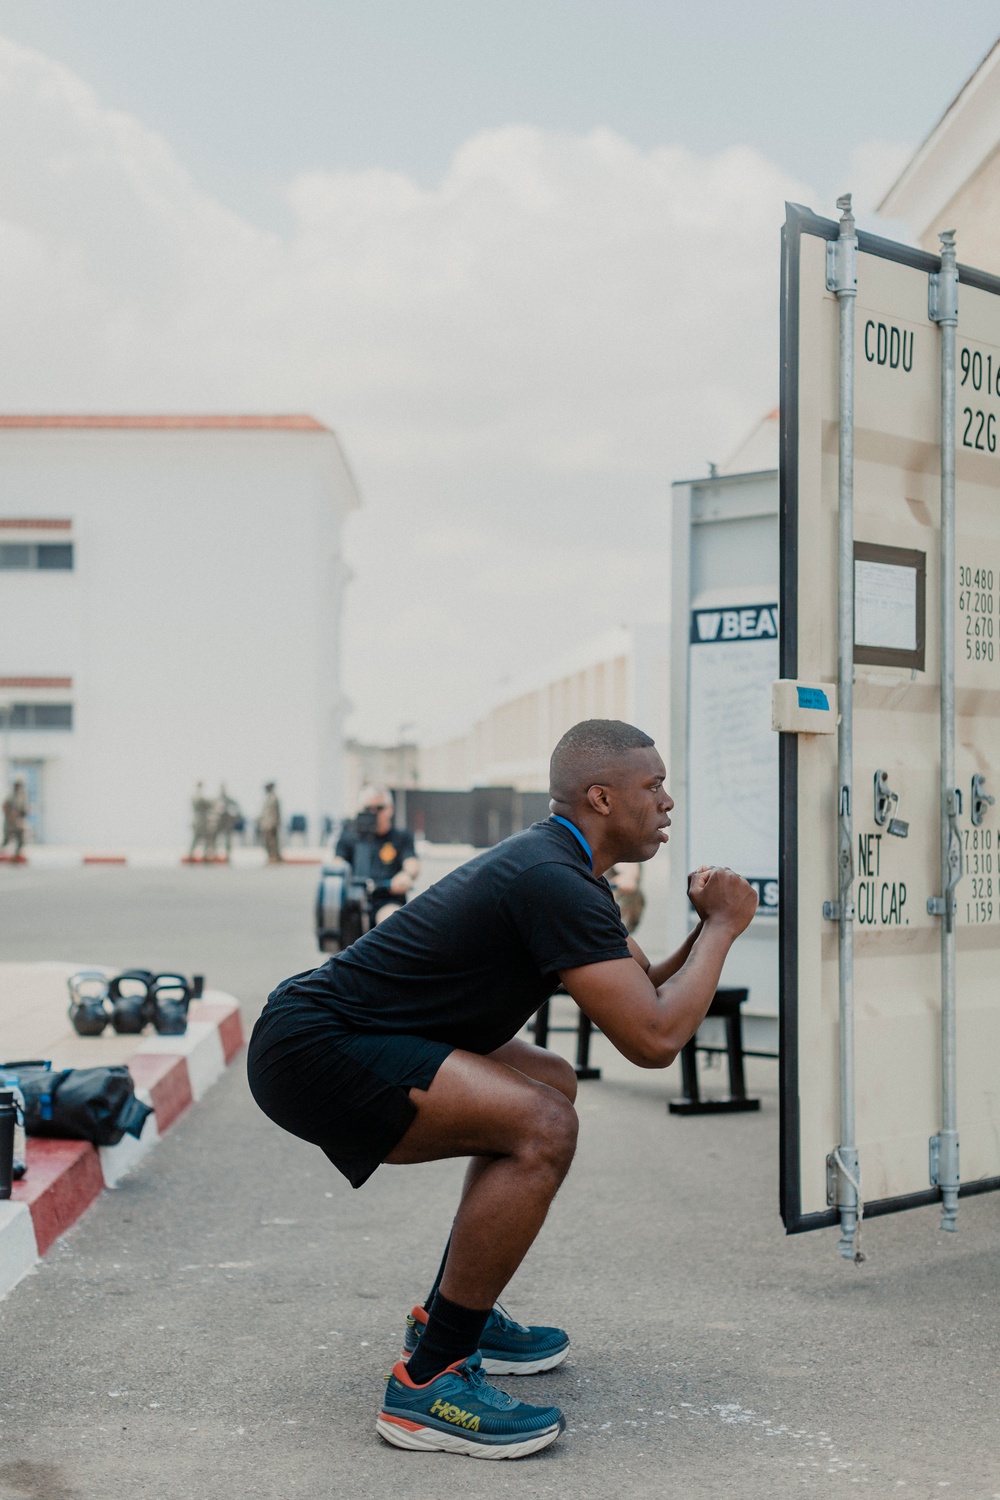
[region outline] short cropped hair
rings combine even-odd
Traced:
[[[632,750],[653,747],[654,739],[639,728],[622,721],[607,719],[589,719],[576,724],[563,735],[553,751],[550,762],[550,798],[559,802],[572,803],[593,785],[613,781],[612,771],[616,761]]]
[[[380,801],[386,804],[389,808],[394,810],[394,799],[391,790],[383,784],[369,784],[362,788],[358,798],[358,811],[363,812],[368,808],[369,804],[375,801]]]

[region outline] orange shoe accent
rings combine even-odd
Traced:
[[[412,1380],[408,1373],[406,1366],[402,1358],[395,1364],[391,1372],[405,1387],[416,1390],[424,1389],[445,1373],[456,1371],[465,1361],[468,1356],[464,1356],[463,1358],[446,1367],[424,1383],[418,1383]]]
[[[407,1420],[384,1411],[379,1414],[382,1421],[389,1422],[410,1431],[421,1431],[423,1424]]]
[[[397,1378],[402,1384],[411,1389],[417,1389],[416,1383],[410,1378],[406,1369],[405,1357],[401,1357],[395,1364],[392,1369],[391,1374]]]

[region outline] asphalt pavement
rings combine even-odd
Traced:
[[[547,1376],[497,1382],[522,1397],[563,1405],[569,1428],[557,1445],[526,1461],[493,1464],[389,1449],[373,1433],[383,1379],[398,1352],[405,1314],[433,1277],[458,1193],[461,1163],[383,1169],[355,1193],[315,1149],[282,1134],[256,1110],[237,1064],[118,1190],[106,1194],[0,1306],[0,1500],[227,1500],[231,1497],[446,1500],[453,1496],[660,1497],[910,1496],[994,1500],[1000,1495],[1000,1399],[998,1395],[1000,1202],[994,1194],[961,1201],[959,1234],[941,1235],[933,1208],[866,1223],[866,1264],[858,1269],[836,1256],[834,1231],[786,1238],[777,1213],[776,1065],[752,1060],[748,1080],[763,1101],[760,1115],[682,1118],[667,1115],[665,1099],[680,1090],[677,1066],[662,1075],[632,1068],[597,1039],[603,1080],[582,1084],[580,1153],[540,1239],[505,1298],[516,1317],[566,1325],[574,1342],[568,1362]],[[273,982],[318,960],[310,937],[314,869],[40,870],[0,870],[0,957],[87,960],[196,970],[242,999],[251,1022]]]

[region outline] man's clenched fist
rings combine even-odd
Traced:
[[[691,874],[688,881],[688,895],[693,907],[703,921],[721,922],[729,926],[735,935],[745,930],[754,916],[757,906],[757,896],[753,886],[729,868],[701,866]]]

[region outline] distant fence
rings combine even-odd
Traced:
[[[549,796],[547,792],[522,792],[510,787],[483,787],[465,791],[430,790],[421,788],[393,789],[399,823],[415,835],[432,843],[469,844],[483,849],[549,816]]]

